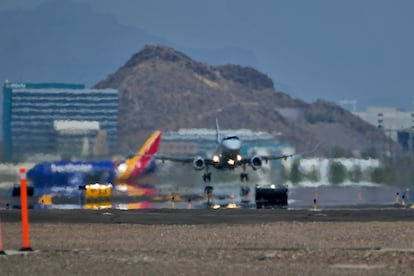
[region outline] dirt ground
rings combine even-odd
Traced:
[[[228,224],[178,225],[104,224],[90,223],[31,223],[30,228],[30,244],[34,253],[0,256],[0,275],[201,275],[414,275],[414,222],[409,221],[391,222],[299,222],[293,221],[243,225]],[[2,228],[4,249],[9,253],[22,247],[21,224],[16,222],[2,222]]]

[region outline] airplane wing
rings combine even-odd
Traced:
[[[268,155],[262,156],[263,160],[267,162],[267,161],[272,160],[277,160],[282,159],[286,160],[286,159],[295,155],[297,154],[289,154],[287,155]]]
[[[152,157],[158,160],[165,161],[169,161],[186,163],[190,163],[194,160],[194,156],[189,156],[171,155],[165,155],[155,154],[157,155],[153,155]]]
[[[267,162],[271,160],[278,160],[282,159],[286,160],[288,158],[295,156],[301,156],[309,154],[315,152],[320,145],[322,143],[318,143],[312,150],[305,151],[297,153],[287,154],[267,155],[263,155],[243,156],[242,160],[241,161],[242,164],[248,164],[252,166],[253,168],[257,167],[261,165],[263,161]]]
[[[199,156],[186,156],[166,155],[153,155],[151,156],[157,160],[166,161],[170,161],[185,164],[189,163],[193,163],[196,167],[200,166],[200,168],[205,166],[203,165],[211,165],[213,164],[213,160],[211,158],[207,158]],[[286,159],[289,157],[293,156],[295,154],[292,154],[288,155],[272,155],[260,156],[261,160],[265,161],[281,159]],[[255,161],[255,156],[244,156],[246,157],[242,157],[241,163],[244,164],[248,164]]]
[[[157,160],[166,161],[170,161],[185,164],[192,163],[196,170],[201,170],[208,166],[216,164],[211,158],[204,157],[191,155],[174,155],[156,154],[154,155],[148,155]],[[305,155],[315,151],[319,147],[318,143],[313,150],[297,153],[287,154],[282,154],[260,155],[258,154],[250,156],[243,156],[239,162],[243,165],[249,165],[256,169],[261,166],[263,161],[267,162],[271,160],[287,159],[289,157]],[[147,156],[146,154],[142,156]]]
[[[186,156],[166,155],[159,155],[157,154],[152,156],[157,160],[161,160],[163,163],[165,160],[184,164],[192,164],[195,170],[202,170],[211,165],[213,165],[213,161],[211,158],[207,158],[199,156]]]
[[[262,166],[263,162],[263,161],[267,163],[268,161],[275,160],[283,159],[285,160],[290,157],[294,156],[296,154],[282,155],[261,155],[257,154],[255,155],[247,156],[243,156],[240,162],[241,164],[246,165],[250,165],[252,168],[257,169]]]

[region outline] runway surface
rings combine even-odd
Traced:
[[[51,209],[47,210],[29,210],[29,219],[30,223],[74,223],[131,224],[154,225],[189,225],[212,224],[261,224],[277,222],[338,222],[391,221],[414,221],[414,209],[394,206],[365,206],[361,208],[354,207],[350,208],[345,207],[341,208],[319,209],[300,209],[296,210],[284,209],[172,209],[115,210],[113,209],[103,210],[84,210],[80,209],[64,210]],[[21,222],[20,210],[0,210],[0,214],[2,222]]]
[[[33,209],[29,211],[31,246],[35,251],[31,253],[9,254],[11,248],[16,253],[21,246],[21,236],[20,209],[0,210],[6,255],[0,256],[1,274],[10,275],[168,275],[172,273],[178,275],[362,275],[412,275],[414,270],[414,209],[397,206],[366,206],[325,208],[321,210],[297,209],[150,209],[135,210]]]

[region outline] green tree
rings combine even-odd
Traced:
[[[378,167],[373,170],[371,174],[371,179],[374,183],[389,184],[393,184],[396,182],[397,178],[397,173],[394,167],[390,165],[386,165],[382,167]]]
[[[346,168],[342,163],[335,161],[331,161],[330,164],[328,179],[329,179],[330,183],[337,184],[344,182],[345,178],[346,180],[347,172]]]
[[[295,159],[293,162],[290,173],[290,178],[291,182],[295,184],[299,183],[302,179],[302,174],[299,168],[300,166],[300,161],[299,159]]]
[[[318,169],[317,171],[317,168],[313,166],[310,172],[306,173],[305,178],[310,181],[313,182],[318,182],[320,179],[320,174]]]

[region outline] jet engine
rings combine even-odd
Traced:
[[[258,155],[253,156],[250,160],[250,163],[251,167],[255,170],[261,167],[263,162],[262,161],[262,157]]]
[[[206,165],[204,160],[205,159],[199,156],[195,158],[194,157],[193,164],[194,168],[197,170],[202,170],[204,169]]]

